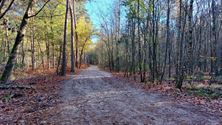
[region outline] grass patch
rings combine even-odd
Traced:
[[[193,87],[192,88],[188,88],[188,93],[196,96],[205,97],[212,99],[215,99],[222,98],[222,92],[221,94],[220,90],[213,90],[215,89],[200,87],[202,88]]]

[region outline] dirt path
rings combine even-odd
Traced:
[[[179,104],[175,102],[171,99],[158,94],[151,93],[145,92],[141,89],[135,88],[116,79],[109,73],[101,71],[95,66],[92,66],[87,69],[83,71],[77,76],[72,76],[72,79],[64,84],[61,94],[62,99],[64,103],[58,107],[58,114],[54,114],[50,121],[56,124],[71,125],[75,124],[80,125],[148,125],[192,125],[222,125],[222,120],[221,116],[216,115],[208,113],[203,109],[192,105],[187,103]]]

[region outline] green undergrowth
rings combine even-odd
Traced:
[[[213,84],[212,86],[202,87],[195,86],[189,87],[187,89],[189,94],[197,96],[204,97],[212,99],[217,99],[222,98],[222,87],[215,87]]]

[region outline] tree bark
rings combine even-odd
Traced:
[[[179,3],[176,4],[178,4],[177,6],[178,10],[176,10],[180,13],[177,16],[178,20],[177,22],[178,24],[177,29],[178,27],[177,36],[177,47],[176,45],[177,50],[176,54],[177,58],[176,67],[176,88],[177,88],[181,90],[182,88],[182,76],[181,76],[182,74],[181,57],[182,59],[181,54],[181,48],[182,50],[181,45],[182,47],[181,43],[182,44],[181,38],[181,34],[182,30],[181,32],[182,22],[182,0],[179,0]]]
[[[75,52],[76,50],[76,55],[75,60],[76,58],[75,62],[76,60],[75,64],[77,68],[78,66],[78,56],[79,52],[78,54],[79,49],[78,51],[79,42],[78,44],[79,38],[78,37],[78,33],[79,32],[75,31],[75,37],[76,47],[75,45],[76,49]],[[77,24],[76,11],[76,6],[72,6],[75,8],[73,8],[74,14],[73,12],[74,20],[74,28],[76,29],[77,28]],[[75,0],[73,0],[74,4],[75,5],[76,5]]]
[[[135,29],[136,25],[135,27],[135,22],[133,18],[131,23],[132,23],[131,35],[132,33],[132,38],[131,43],[132,41],[131,46],[132,44],[131,48],[132,50],[132,54],[131,57],[132,55],[131,66],[131,73],[133,73],[134,80],[136,80],[136,75],[135,77],[136,72],[135,67]]]
[[[189,83],[191,83],[193,71],[193,41],[192,43],[193,39],[192,41],[193,37],[192,39],[193,29],[193,25],[192,21],[193,17],[193,4],[194,0],[190,0],[190,4],[188,17],[189,27],[189,33],[188,48],[188,69]]]
[[[152,8],[153,6],[152,11],[153,9],[152,14],[153,17],[152,22],[152,40],[153,46],[152,50],[153,56],[152,60],[153,62],[153,71],[152,69],[153,73],[151,74],[153,74],[152,78],[153,82],[155,82],[158,74],[157,73],[157,51],[156,53],[157,49],[157,37],[156,35],[157,31],[155,30],[158,24],[157,23],[155,17],[156,19],[155,6],[155,0],[152,0]]]
[[[6,83],[8,80],[12,72],[15,62],[17,54],[18,47],[22,40],[23,40],[25,32],[25,27],[27,26],[28,22],[28,17],[29,19],[28,14],[30,7],[31,9],[32,3],[34,1],[30,0],[29,1],[29,2],[26,10],[21,23],[18,31],[17,34],[15,41],[15,42],[12,49],[10,54],[6,65],[0,81],[3,81],[1,82]]]
[[[71,72],[75,72],[75,54],[74,49],[75,35],[75,30],[74,17],[74,13],[73,8],[75,7],[75,3],[70,2],[70,11],[71,25]]]
[[[212,25],[213,23],[212,28],[212,36],[213,34],[212,38],[212,42],[211,45],[212,43],[211,54],[211,74],[213,78],[215,74],[216,76],[217,74],[217,62],[216,64],[217,60],[216,50],[217,40],[216,25],[216,14],[215,10],[216,6],[215,4],[215,0],[210,1],[212,2],[212,6],[211,4],[212,10]]]
[[[31,31],[30,34],[31,40],[30,38],[31,42],[31,58],[32,66],[32,70],[35,70],[35,31],[34,27],[35,29],[34,24],[32,24],[31,29],[32,33]],[[34,23],[34,18],[32,18],[32,22]]]
[[[4,5],[4,4],[6,0],[2,0],[4,1],[1,1],[0,8],[0,19],[4,17],[5,15],[9,10],[13,4],[15,0],[12,0],[9,5],[3,13],[1,13],[1,10]]]
[[[165,51],[164,62],[163,66],[164,64],[163,69],[161,77],[160,82],[161,84],[165,73],[167,60],[168,51],[170,39],[170,0],[167,0],[167,16],[166,31],[166,46]]]
[[[62,56],[63,54],[62,59],[62,64],[61,71],[61,75],[64,76],[66,75],[67,59],[66,54],[67,38],[67,34],[68,20],[68,16],[69,4],[69,0],[66,0],[66,12],[65,16],[64,31],[64,36],[63,43],[63,47]]]
[[[90,36],[86,38],[82,47],[82,48],[80,52],[80,58],[79,63],[80,61],[79,65],[79,68],[81,68],[82,61],[82,57],[84,52],[85,47],[89,38],[90,38]]]
[[[142,49],[140,37],[140,3],[139,2],[141,1],[137,0],[137,5],[138,3],[137,8],[137,13],[138,13],[137,17],[138,15],[137,20],[138,26],[137,24],[138,35],[138,39],[139,53],[139,67],[140,81],[143,82],[145,82],[143,80],[142,65],[142,51],[141,53]]]

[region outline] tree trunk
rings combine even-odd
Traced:
[[[211,45],[212,43],[211,54],[211,74],[213,78],[216,74],[217,76],[217,62],[216,64],[217,60],[216,50],[217,40],[216,25],[216,14],[215,10],[216,6],[215,4],[215,0],[212,0],[212,6],[211,4],[212,10],[212,25],[213,23],[212,28],[212,36],[213,34],[212,38],[212,42]]]
[[[177,5],[177,7],[179,11],[178,10],[179,14],[176,16],[180,16],[176,18],[178,18],[178,23],[177,21],[178,25],[177,38],[177,45],[176,49],[177,47],[177,52],[176,57],[177,55],[176,70],[176,88],[180,89],[181,91],[182,87],[182,79],[181,68],[182,70],[181,65],[181,58],[183,57],[180,57],[181,48],[182,44],[181,46],[182,43],[181,38],[181,33],[182,17],[182,0],[179,0],[179,5]]]
[[[7,51],[6,55],[9,55],[10,53],[10,43],[9,38],[8,27],[9,29],[8,24],[8,20],[6,19],[4,19],[3,23],[5,31],[5,43],[6,47],[5,45],[6,49],[7,47]]]
[[[167,17],[166,30],[167,30],[166,33],[166,46],[165,51],[164,62],[163,66],[164,64],[162,73],[160,81],[161,84],[165,73],[166,68],[167,58],[168,51],[170,39],[170,26],[169,28],[170,24],[170,0],[167,0]]]
[[[17,33],[16,39],[10,54],[6,65],[0,81],[3,81],[1,82],[6,83],[10,76],[12,72],[15,62],[17,54],[18,47],[19,45],[22,41],[24,37],[25,31],[25,27],[27,26],[28,20],[29,16],[28,18],[28,13],[33,1],[31,0],[29,0],[29,2],[26,10],[21,23]]]
[[[25,65],[25,55],[24,42],[22,42],[22,62],[21,62],[23,67],[25,67],[26,63]]]
[[[139,2],[141,1],[137,0],[138,4],[137,2],[138,6],[137,4],[137,13],[138,13],[137,17],[138,15],[137,20],[138,26],[137,24],[138,35],[138,39],[139,53],[139,66],[140,80],[141,82],[145,82],[143,80],[142,65],[142,51],[141,53],[142,49],[140,37],[140,3]]]
[[[152,77],[154,83],[156,81],[157,73],[157,51],[156,53],[157,49],[157,42],[156,44],[157,40],[156,42],[157,36],[155,36],[157,31],[155,30],[156,26],[157,25],[158,25],[155,19],[156,18],[155,9],[155,0],[152,1],[152,7],[153,7],[152,11],[153,9],[152,14],[153,15],[152,19],[153,17],[152,22],[152,26],[153,24],[152,31],[152,36],[153,50],[152,49],[153,55],[153,59],[152,57],[153,61],[153,75]]]
[[[50,69],[50,42],[48,37],[47,37],[46,41],[47,45],[46,43],[47,55],[47,68]]]
[[[135,45],[135,22],[132,18],[132,22],[130,23],[132,23],[132,27],[131,31],[132,35],[132,41],[131,39],[132,44],[131,42],[132,47],[131,45],[132,53],[131,68],[131,73],[133,73],[134,80],[136,80],[136,75],[135,77],[136,72],[135,67],[135,48],[136,50]]]
[[[68,20],[68,14],[69,4],[69,0],[66,0],[66,12],[65,16],[64,31],[64,36],[63,47],[62,56],[63,54],[62,59],[62,64],[61,71],[61,75],[64,76],[66,75],[66,69],[67,65],[66,67],[67,63],[66,51],[67,41],[67,34]]]
[[[189,33],[188,48],[188,69],[189,83],[191,83],[193,71],[193,44],[192,40],[193,42],[192,38],[193,40],[192,36],[193,32],[193,28],[192,24],[193,25],[192,21],[193,17],[193,4],[194,0],[190,0],[190,4],[188,17],[189,27]]]
[[[3,62],[5,62],[7,58],[7,47],[8,45],[7,44],[8,44],[8,36],[7,33],[6,33],[6,36],[5,37],[2,37],[2,39],[3,41],[2,41],[3,54],[4,56],[3,56]],[[7,31],[7,28],[5,28],[5,27],[7,27],[7,20],[4,19],[3,21],[3,24],[5,29],[5,32],[9,32]],[[5,38],[5,39],[4,39]]]
[[[31,37],[31,58],[32,66],[32,70],[36,69],[35,68],[35,30],[33,24],[32,25],[31,29],[32,31],[30,35]],[[32,19],[32,21],[33,21],[33,20]]]
[[[57,64],[57,68],[56,69],[57,75],[59,75],[59,70],[61,61],[62,53],[62,43],[59,48],[58,60]]]
[[[82,58],[84,51],[86,45],[88,40],[90,37],[87,37],[84,42],[84,46],[83,44],[81,51],[80,52],[80,58],[79,62],[80,60],[79,67],[80,68],[81,68],[82,60]]]
[[[75,38],[76,42],[75,40],[76,44],[76,55],[75,60],[76,58],[75,62],[76,60],[76,64],[75,64],[77,68],[78,66],[78,50],[79,52],[78,48],[79,44],[78,46],[79,43],[78,42],[79,40],[77,31],[75,31]],[[74,20],[74,24],[75,30],[77,28],[77,24],[76,11],[76,6],[72,6],[75,8],[73,8],[74,14],[73,12]],[[75,5],[76,5],[75,0],[73,0],[74,4]]]
[[[75,72],[75,59],[74,61],[75,57],[74,49],[75,35],[75,30],[74,32],[75,28],[74,19],[74,14],[73,7],[75,7],[74,1],[73,4],[70,2],[70,11],[71,25],[71,72]]]
[[[52,44],[52,61],[53,69],[54,69],[56,64],[55,63],[55,46],[53,42]]]

